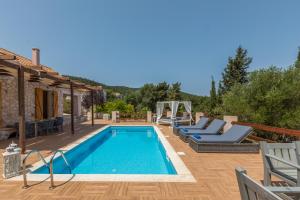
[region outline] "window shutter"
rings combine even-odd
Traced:
[[[38,120],[42,120],[43,118],[43,90],[39,88],[35,88],[35,119]]]

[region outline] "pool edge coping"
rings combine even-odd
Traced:
[[[100,132],[110,127],[117,126],[144,126],[153,127],[159,138],[165,150],[167,155],[171,161],[177,173],[178,174],[75,174],[71,180],[72,174],[54,174],[54,181],[97,181],[101,182],[106,181],[114,181],[137,182],[196,182],[196,180],[192,174],[186,166],[183,161],[161,131],[157,126],[153,124],[149,125],[127,125],[111,124],[100,128],[73,142],[59,149],[64,151],[68,151],[74,148]],[[37,174],[27,173],[27,180],[32,181],[49,181],[49,174]],[[40,167],[44,164],[41,160],[32,165],[29,169],[30,173]],[[23,180],[23,176],[20,175],[6,180],[11,181],[18,181]],[[45,159],[47,163],[51,160],[52,155],[48,155]],[[60,156],[58,153],[54,158],[54,159]]]

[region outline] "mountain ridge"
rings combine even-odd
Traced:
[[[141,88],[137,88],[125,86],[116,85],[118,86],[109,85],[92,80],[87,78],[76,76],[66,75],[62,75],[69,78],[72,80],[78,81],[94,86],[102,86],[103,88],[104,89],[113,91],[111,92],[116,92],[121,94],[124,95],[134,92],[139,90]],[[202,97],[202,96],[181,91],[182,96],[185,97],[191,96],[192,97]]]

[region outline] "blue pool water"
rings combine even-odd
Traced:
[[[72,173],[77,174],[176,174],[176,171],[167,156],[165,150],[158,137],[153,127],[149,126],[113,126],[107,128],[69,151],[64,153],[72,168]],[[66,174],[70,173],[67,167],[60,156],[54,160],[54,174]],[[49,173],[47,168],[43,166],[34,171],[35,174],[44,174]]]

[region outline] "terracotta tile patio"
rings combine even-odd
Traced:
[[[195,153],[188,145],[172,134],[171,128],[165,126],[160,126],[164,135],[170,136],[166,138],[177,152],[185,152],[186,155],[180,156],[197,181],[197,183],[166,183],[124,182],[79,182],[55,183],[62,185],[52,190],[49,189],[50,182],[46,182],[40,183],[27,189],[22,189],[22,182],[15,182],[3,180],[2,175],[0,179],[0,199],[32,199],[36,200],[69,199],[101,199],[127,200],[131,199],[136,200],[165,200],[169,199],[180,200],[206,200],[215,199],[215,200],[226,199],[231,200],[240,199],[239,192],[235,176],[234,167],[241,166],[245,168],[250,176],[259,181],[263,176],[262,160],[260,154],[236,154],[214,153]],[[44,136],[27,140],[27,149],[39,149],[45,155],[50,154],[50,151],[63,147],[75,141],[89,133],[109,123],[101,120],[96,120],[94,128],[88,123],[83,123],[76,126],[76,133],[73,137],[66,127],[64,133],[58,135]],[[11,140],[0,142],[0,151],[2,153]],[[123,122],[119,124],[147,124],[136,122]],[[35,158],[31,158],[30,162],[36,162]],[[0,171],[2,172],[2,158]]]

